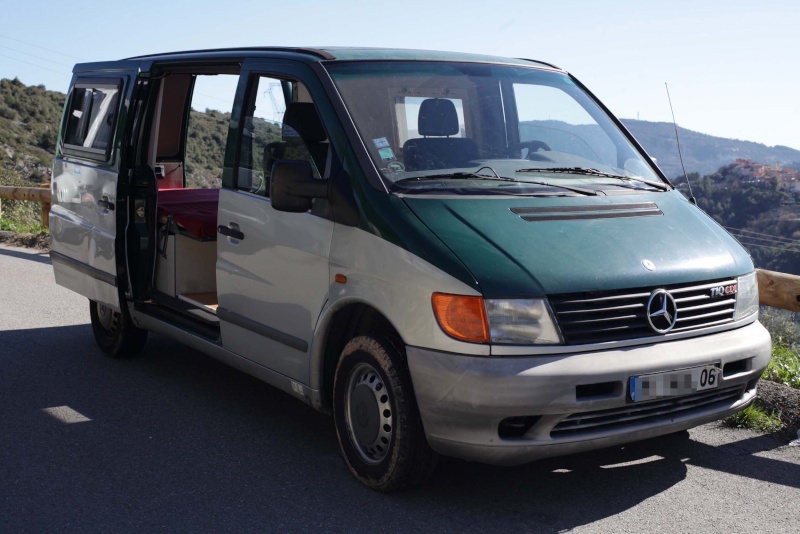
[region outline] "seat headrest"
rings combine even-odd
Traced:
[[[284,140],[289,141],[297,140],[298,135],[304,142],[321,142],[327,139],[327,135],[313,103],[289,103],[286,108],[283,119],[282,132],[282,136]]]
[[[458,134],[460,130],[455,106],[451,100],[435,98],[425,100],[421,103],[418,118],[418,134],[425,136],[446,136]]]

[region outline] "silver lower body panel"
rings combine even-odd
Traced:
[[[430,444],[439,453],[469,460],[501,465],[515,465],[546,457],[570,454],[645,439],[678,431],[723,418],[744,408],[755,399],[755,383],[771,358],[771,342],[768,332],[757,322],[738,329],[689,339],[581,353],[511,357],[476,357],[412,347],[407,348],[409,366],[422,421]],[[634,376],[682,369],[709,364],[719,365],[723,372],[717,388],[691,394],[636,403],[629,399],[629,379]],[[534,422],[519,435],[501,437],[500,426],[511,417]]]

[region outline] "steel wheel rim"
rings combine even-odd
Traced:
[[[394,428],[393,423],[393,408],[388,388],[376,370],[370,364],[360,363],[352,370],[348,378],[344,402],[346,422],[349,439],[363,461],[372,466],[384,460],[390,450]]]
[[[119,314],[102,304],[98,303],[97,308],[98,321],[103,330],[112,335],[117,329],[119,318]]]

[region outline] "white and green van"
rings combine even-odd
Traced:
[[[57,283],[89,298],[93,333],[103,353],[129,358],[143,349],[148,331],[160,333],[227,363],[333,415],[342,453],[351,473],[371,488],[388,491],[417,485],[432,473],[439,454],[494,464],[512,465],[676,432],[730,415],[753,402],[758,378],[770,359],[770,336],[758,322],[758,293],[753,263],[740,244],[673,187],[617,119],[568,72],[539,61],[437,52],[348,48],[248,48],[159,54],[76,66],[64,112],[52,182],[52,259]],[[206,132],[195,127],[202,120],[221,122],[227,133],[213,140],[219,148],[218,171],[203,182],[193,179],[211,151],[188,148]],[[230,83],[228,113],[199,114],[191,107],[221,79]]]

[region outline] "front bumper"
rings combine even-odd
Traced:
[[[445,455],[499,465],[515,465],[541,458],[569,454],[659,436],[723,418],[746,407],[755,398],[755,384],[772,356],[770,334],[757,322],[738,329],[689,339],[581,353],[516,357],[478,357],[407,347],[408,363],[420,413],[428,440],[433,449]],[[723,369],[722,378],[716,392],[638,403],[629,401],[628,383],[631,376],[688,368],[717,362]],[[535,422],[524,434],[513,438],[501,437],[498,430],[501,422],[511,417],[527,417]]]

